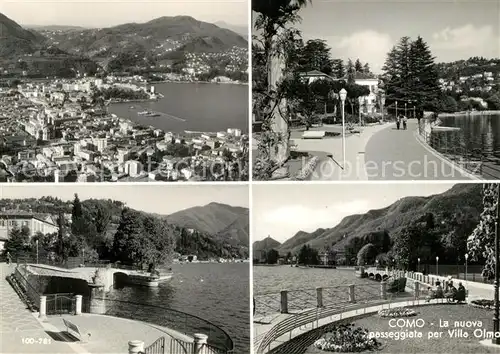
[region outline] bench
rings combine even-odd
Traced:
[[[66,332],[74,336],[75,333],[80,340],[80,341],[84,342],[83,337],[84,331],[83,331],[75,324],[69,321],[70,320],[63,319],[63,322],[66,327]],[[87,338],[90,339],[91,335],[90,331],[85,334],[89,337]]]
[[[302,139],[321,139],[325,137],[326,132],[324,131],[304,131],[302,135]]]

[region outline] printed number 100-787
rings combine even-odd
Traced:
[[[52,339],[48,338],[36,338],[29,337],[25,338],[22,338],[22,343],[25,344],[51,344]]]

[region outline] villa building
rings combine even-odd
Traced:
[[[367,96],[360,97],[359,99],[361,104],[362,110],[365,114],[372,114],[376,113],[378,86],[378,78],[370,74],[356,73],[355,76],[355,84],[361,86],[365,86],[369,88],[370,92]]]
[[[300,76],[304,79],[308,80],[309,85],[310,84],[315,81],[318,80],[327,80],[336,81],[340,80],[326,74],[320,71],[316,70],[312,70],[312,71],[301,73]]]
[[[16,210],[11,211],[6,211],[0,212],[0,250],[2,250],[5,242],[9,239],[9,234],[13,228],[21,228],[26,227],[29,229],[31,237],[38,233],[49,234],[57,232],[58,228],[56,220],[49,214],[41,214]]]

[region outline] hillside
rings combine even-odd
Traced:
[[[252,245],[254,256],[257,255],[258,257],[258,253],[262,251],[268,251],[272,249],[277,249],[279,248],[281,244],[277,241],[268,236],[264,240],[256,241]]]
[[[343,250],[348,241],[355,237],[364,237],[374,231],[387,230],[392,238],[399,234],[401,230],[424,215],[431,213],[443,222],[447,224],[454,214],[459,213],[467,214],[474,219],[478,219],[482,209],[482,184],[458,184],[449,190],[441,194],[427,197],[409,197],[403,198],[383,209],[371,210],[363,214],[347,216],[338,225],[325,229],[319,229],[311,233],[300,231],[280,246],[278,250],[282,255],[288,252],[296,253],[303,245],[308,244],[314,248],[321,249],[332,245],[335,250]]]
[[[195,207],[180,211],[168,216],[162,215],[154,215],[176,227],[179,233],[177,241],[177,251],[182,251],[186,253],[196,253],[201,257],[206,258],[223,256],[228,257],[232,255],[244,257],[248,257],[249,233],[249,222],[248,209],[216,203],[211,203],[205,206]],[[59,199],[50,197],[22,199],[0,199],[0,210],[18,210],[26,212],[56,214],[60,212],[70,214],[72,210],[72,202],[63,201]],[[107,238],[112,240],[120,222],[123,203],[117,201],[101,199],[90,199],[82,201],[82,208],[85,214],[92,216],[96,214],[98,209],[105,210],[110,214],[109,224],[107,224],[105,233]],[[189,229],[194,229],[193,233]]]
[[[485,72],[492,72],[496,77],[500,70],[500,59],[490,59],[473,57],[466,60],[461,60],[448,63],[437,63],[436,65],[440,78],[457,81],[462,76],[472,76],[478,74],[482,74]]]
[[[248,43],[242,36],[228,29],[222,28],[210,23],[200,21],[188,16],[177,16],[173,17],[161,17],[145,23],[130,23],[108,28],[70,31],[62,33],[52,33],[50,40],[62,49],[75,54],[84,54],[90,57],[107,57],[125,52],[144,52],[155,55],[164,55],[169,52],[178,51],[201,52],[219,52],[227,50],[234,46],[246,48]]]
[[[229,24],[223,21],[219,21],[214,24],[217,25],[219,27],[228,29],[240,35],[244,38],[247,39],[248,37],[248,27],[244,26],[235,25]]]
[[[29,54],[38,49],[41,48],[46,39],[40,34],[34,31],[26,30],[14,21],[1,13],[0,14],[0,58],[15,55],[20,55]]]
[[[207,205],[195,207],[179,211],[166,217],[168,222],[181,227],[194,229],[207,234],[214,235],[232,244],[240,244],[248,247],[249,243],[249,212],[247,208],[235,207],[218,203],[211,203]]]

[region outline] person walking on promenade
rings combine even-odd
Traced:
[[[400,116],[397,116],[396,118],[396,122],[397,130],[400,130],[400,126],[401,122]]]
[[[407,122],[408,120],[406,116],[403,116],[403,130],[407,130]]]
[[[8,251],[6,255],[7,259],[7,264],[10,265],[12,260],[11,257],[10,253]]]

